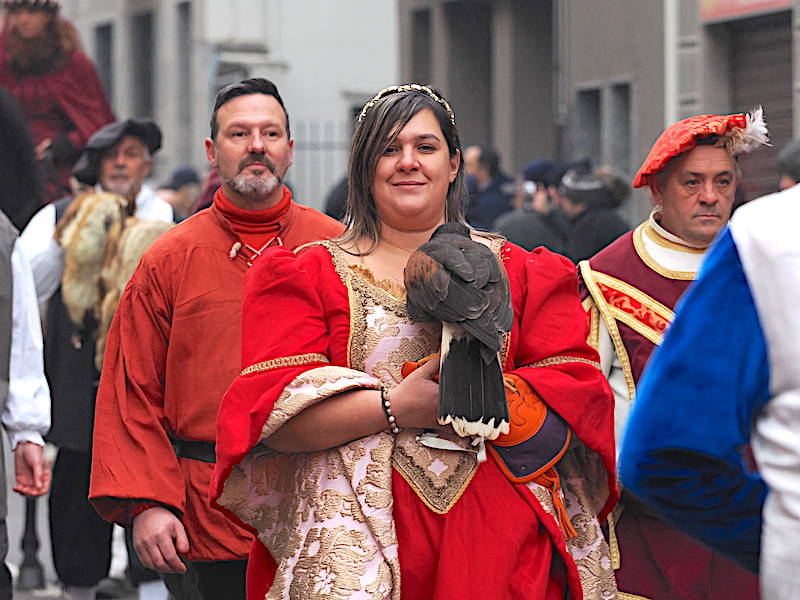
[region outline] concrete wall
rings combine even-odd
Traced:
[[[591,157],[596,164],[615,164],[618,144],[627,130],[630,141],[628,165],[616,164],[618,168],[632,176],[647,154],[653,142],[664,129],[665,114],[664,95],[664,5],[662,0],[564,0],[563,16],[567,38],[565,59],[567,84],[566,98],[570,136],[567,142],[571,158],[582,158],[584,132],[579,118],[578,93],[599,91],[599,136],[597,152]],[[629,125],[623,125],[624,115],[614,114],[613,105],[614,85],[628,84],[630,92]],[[648,192],[636,192],[627,210],[630,221],[637,221],[649,212],[650,200]]]

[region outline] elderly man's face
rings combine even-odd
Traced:
[[[104,191],[115,193],[126,197],[133,192],[138,192],[144,180],[149,176],[152,166],[152,161],[147,148],[141,140],[132,136],[124,136],[117,144],[105,151],[101,159],[99,183]]]
[[[662,210],[661,225],[670,232],[693,244],[704,246],[708,245],[730,218],[737,181],[735,161],[724,148],[712,146],[698,146],[674,160],[668,167],[667,173],[657,178],[652,187],[653,197]]]

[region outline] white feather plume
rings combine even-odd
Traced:
[[[746,126],[743,128],[733,128],[728,132],[722,136],[722,143],[730,153],[734,156],[752,151],[762,145],[769,145],[768,130],[763,115],[763,107],[757,106],[750,113],[746,115]]]

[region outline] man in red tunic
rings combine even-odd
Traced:
[[[208,488],[215,460],[215,423],[221,397],[240,369],[241,299],[244,276],[266,248],[279,245],[292,249],[304,243],[337,236],[343,226],[312,209],[295,204],[282,180],[292,161],[293,144],[286,111],[276,86],[264,79],[249,79],[226,87],[217,94],[210,138],[205,141],[210,165],[219,170],[223,183],[210,206],[164,234],[144,255],[122,298],[109,334],[97,400],[90,498],[102,517],[133,529],[134,544],[145,565],[172,575],[189,571],[196,577],[202,599],[244,598],[246,560],[252,539],[250,533],[228,521],[207,504]],[[179,578],[166,574],[167,585],[176,598],[195,597],[182,594]]]
[[[616,441],[620,442],[641,373],[672,319],[676,302],[696,276],[709,245],[730,217],[736,187],[742,175],[734,157],[766,142],[766,130],[759,109],[751,115],[704,115],[687,118],[669,127],[658,139],[634,180],[634,187],[649,186],[656,205],[648,220],[579,266],[583,280],[584,306],[590,317],[590,343],[599,350],[602,368],[614,392]],[[624,495],[609,521],[610,544],[621,598],[645,600],[757,599],[758,579],[724,557],[713,553],[651,514],[635,500]]]
[[[21,105],[30,129],[47,185],[47,200],[52,201],[70,193],[69,180],[71,169],[90,136],[101,127],[115,120],[104,91],[92,63],[82,50],[77,32],[72,24],[59,16],[60,0],[1,0],[7,14],[3,30],[0,34],[0,86],[8,90]]]

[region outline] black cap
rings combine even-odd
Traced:
[[[73,175],[82,183],[86,185],[95,185],[99,177],[100,160],[104,152],[121,141],[123,137],[130,136],[137,138],[146,146],[152,155],[161,148],[162,135],[159,127],[152,121],[148,119],[128,119],[109,124],[96,131],[89,139],[82,154],[73,168]]]
[[[577,169],[569,169],[560,182],[565,194],[574,204],[589,205],[594,207],[617,208],[629,194],[630,188],[624,179],[619,175],[607,169],[602,169],[595,171],[588,171]]]

